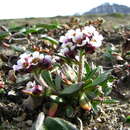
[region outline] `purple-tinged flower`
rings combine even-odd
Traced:
[[[64,56],[71,58],[75,58],[76,52],[77,54],[76,46],[73,46],[69,45],[71,46],[67,46],[63,48],[61,48],[59,55]]]
[[[62,42],[59,53],[62,56],[71,57],[69,58],[74,58],[76,54],[78,48],[79,49],[85,49],[86,52],[90,54],[91,54],[96,51],[95,50],[95,49],[101,46],[103,38],[102,35],[99,34],[95,27],[94,27],[90,25],[91,26],[87,26],[83,28],[79,28],[75,30],[70,30],[64,35],[66,36],[61,36],[60,39],[61,44]]]
[[[31,64],[33,65],[37,65],[44,57],[44,55],[39,53],[39,51],[38,53],[37,51],[32,54]]]
[[[23,92],[23,93],[31,95],[40,95],[43,91],[43,90],[42,86],[38,85],[37,86],[35,81],[33,82],[32,83],[31,81],[26,84],[26,89],[21,91]]]
[[[45,56],[40,64],[40,66],[44,69],[50,69],[52,65],[53,61],[52,56],[48,55],[45,55]]]
[[[96,48],[90,44],[86,44],[85,48],[85,52],[88,54],[93,54],[94,53]]]
[[[38,67],[41,67],[45,69],[49,69],[52,65],[52,64],[54,61],[54,59],[52,59],[52,56],[48,55],[41,54],[37,51],[36,51],[32,53],[31,52],[29,53],[24,53],[20,55],[20,59],[18,60],[16,65],[13,66],[13,68],[15,71],[19,71],[27,73],[32,71],[33,70]]]
[[[88,38],[92,37],[93,33],[94,34],[95,31],[96,33],[96,28],[90,25],[90,26],[83,27],[85,28],[81,31],[87,36],[85,37],[90,37]]]
[[[14,65],[13,68],[16,72],[17,71],[23,69],[28,69],[31,65],[31,56],[29,54],[23,53],[25,54],[20,55],[20,59],[17,61],[17,65]]]

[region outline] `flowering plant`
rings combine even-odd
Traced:
[[[41,97],[49,103],[48,115],[54,117],[52,116],[56,116],[57,112],[62,113],[64,117],[72,118],[75,116],[79,116],[77,112],[73,109],[77,108],[81,112],[82,110],[87,111],[90,115],[90,111],[97,112],[99,103],[112,102],[111,99],[104,97],[109,94],[112,88],[111,83],[112,79],[113,78],[109,76],[110,72],[103,72],[102,68],[94,66],[90,67],[90,64],[87,63],[87,59],[84,57],[88,54],[93,54],[96,50],[98,48],[102,45],[103,36],[96,30],[96,28],[91,25],[73,30],[72,29],[67,31],[64,36],[59,37],[59,43],[56,49],[50,53],[46,53],[39,51],[29,51],[24,53],[20,55],[18,61],[13,67],[14,70],[18,72],[30,73],[35,81],[27,83],[26,88],[22,91],[26,94],[30,94],[33,99],[39,96]],[[50,39],[51,42],[55,43],[56,40]],[[61,112],[65,107],[65,113]],[[50,38],[45,38],[48,40]]]
[[[40,53],[36,51],[32,53],[29,52],[29,53],[24,52],[26,53],[21,54],[18,61],[17,60],[17,65],[14,65],[13,68],[15,71],[24,70],[22,71],[30,72],[34,69],[38,67],[41,67],[47,69],[51,68],[52,62],[52,57],[49,55],[40,54]]]
[[[103,38],[102,35],[99,34],[94,27],[90,25],[91,26],[87,26],[83,28],[74,30],[70,30],[64,35],[66,36],[61,36],[59,41],[62,43],[61,48],[59,52],[61,55],[66,56],[73,58],[74,58],[74,55],[75,57],[77,50],[76,52],[77,48],[79,50],[85,50],[86,53],[91,54],[95,52],[96,48],[100,47],[102,43]]]

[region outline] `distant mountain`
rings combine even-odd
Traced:
[[[114,4],[105,3],[97,7],[90,10],[90,11],[83,13],[86,14],[107,14],[118,13],[129,14],[130,12],[130,7],[124,5]]]

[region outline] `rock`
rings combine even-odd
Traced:
[[[44,113],[43,112],[39,113],[39,114],[36,121],[33,125],[31,129],[32,130],[43,130],[43,125],[45,117]]]
[[[41,98],[43,97],[39,97],[29,96],[28,98],[23,101],[23,107],[29,110],[33,110],[32,111],[41,105],[43,99]]]
[[[119,116],[119,120],[120,122],[124,122],[126,119],[125,115],[122,114]]]
[[[20,122],[25,120],[26,116],[26,114],[24,112],[20,117],[16,117],[16,119],[14,116],[13,120],[17,122]]]
[[[32,126],[32,120],[28,120],[25,122],[28,126]]]
[[[103,121],[99,118],[98,118],[95,120],[99,123]]]

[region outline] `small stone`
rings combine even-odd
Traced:
[[[103,121],[99,118],[98,118],[95,120],[99,123]]]
[[[27,120],[26,123],[28,126],[32,126],[32,120]]]
[[[120,122],[124,122],[126,119],[125,114],[124,116],[123,114],[119,116],[119,120]]]
[[[122,111],[121,107],[120,109],[119,107],[117,110],[117,113],[121,113]]]

